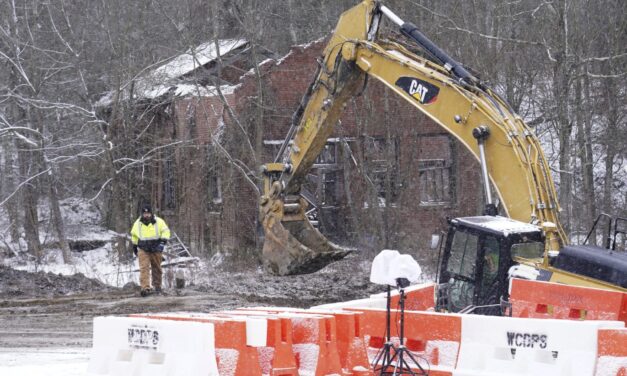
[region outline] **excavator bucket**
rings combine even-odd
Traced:
[[[279,275],[288,275],[312,273],[321,269],[328,264],[343,258],[355,250],[340,246],[331,242],[314,227],[305,216],[300,220],[283,220],[281,203],[276,202],[273,208],[281,210],[264,210],[263,223],[265,238],[263,248],[263,257],[266,267],[273,273]]]

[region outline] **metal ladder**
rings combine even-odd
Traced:
[[[167,249],[167,254],[171,257],[193,257],[189,250],[175,232],[172,232],[172,236],[168,244]]]

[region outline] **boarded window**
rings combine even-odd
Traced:
[[[399,144],[398,139],[393,139],[366,137],[364,140],[364,158],[367,176],[374,187],[379,202],[379,206],[386,206],[387,203],[393,204],[397,202],[399,194]]]
[[[420,205],[445,205],[451,203],[452,191],[452,185],[450,181],[451,170],[450,165],[443,159],[420,159],[418,164],[420,191]]]
[[[416,137],[414,147],[410,149],[411,167],[409,174],[413,182],[412,189],[415,188],[415,193],[421,206],[445,206],[455,204],[455,197],[456,182],[454,174],[455,168],[455,146],[452,136],[445,134],[423,134]]]

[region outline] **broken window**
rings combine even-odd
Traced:
[[[220,207],[223,201],[222,193],[220,163],[219,159],[213,146],[209,145],[207,148],[207,173],[206,177],[207,181],[207,201],[209,210],[213,212],[220,211]]]
[[[213,204],[221,204],[222,202],[221,181],[220,177],[215,170],[211,170],[209,176],[208,188],[209,192],[209,198]]]
[[[264,140],[264,154],[266,157],[266,161],[269,162],[273,162],[275,157],[276,157],[283,143],[283,140]]]
[[[319,186],[316,190],[319,201],[323,206],[335,206],[339,203],[338,180],[338,167],[336,163],[337,158],[336,154],[337,148],[337,142],[334,140],[329,140],[314,163],[313,168],[317,176]]]
[[[391,139],[381,138],[365,137],[363,145],[364,149],[364,159],[366,167],[366,175],[374,187],[378,200],[379,206],[386,206],[387,203],[394,204],[397,202],[399,194],[399,178],[398,174],[399,170],[399,140],[395,138]]]
[[[190,131],[191,134],[193,134],[196,128],[196,119],[194,114],[192,113],[188,119],[188,124]]]
[[[451,165],[443,159],[422,159],[418,161],[420,197],[420,205],[445,205],[451,203],[452,191],[452,185],[450,181]]]
[[[338,171],[321,171],[320,176],[322,185],[321,194],[321,202],[323,206],[336,206],[339,200],[338,183]]]
[[[196,108],[194,104],[190,103],[188,107],[186,115],[187,119],[187,123],[189,131],[189,134],[191,138],[197,137],[196,122]]]
[[[332,165],[336,164],[336,148],[337,142],[327,142],[324,147],[320,154],[315,161],[315,165]]]
[[[335,165],[337,156],[336,155],[337,146],[336,148],[337,140],[335,139],[329,139],[320,153],[316,159],[313,168],[324,167],[319,165]],[[266,151],[266,155],[270,156],[271,160],[275,158],[279,151],[283,142],[282,140],[265,140],[264,144]],[[290,140],[290,147],[293,143]]]
[[[337,151],[338,139],[329,139],[315,161],[308,175],[301,192],[312,205],[319,206],[319,205],[332,206],[336,205],[339,201],[339,187],[338,182],[341,177],[337,163]],[[270,155],[273,159],[277,154],[284,140],[265,140],[264,144],[266,151],[265,155]]]
[[[321,210],[328,214],[330,211],[337,210],[337,206],[340,204],[341,188],[340,184],[343,174],[337,163],[338,159],[338,147],[340,140],[333,138],[327,140],[327,142],[316,159],[303,184],[300,193],[309,204],[307,215],[317,227],[324,227],[327,234],[333,231],[337,226],[331,223],[334,219],[332,215],[322,215]],[[274,158],[277,154],[284,140],[264,140],[264,154],[270,158]],[[324,223],[317,224],[319,220]]]

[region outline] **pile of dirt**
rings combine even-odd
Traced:
[[[365,298],[372,294],[384,291],[384,287],[369,283],[370,268],[371,262],[350,256],[345,259],[331,264],[319,271],[311,274],[279,277],[268,274],[259,269],[255,271],[227,272],[214,268],[209,282],[200,286],[191,287],[192,289],[203,292],[229,295],[242,298],[250,304],[302,307],[307,307],[334,302]]]
[[[14,269],[0,264],[0,298],[19,297],[46,297],[70,295],[76,294],[98,292],[112,291],[117,289],[106,285],[98,280],[87,278],[83,274],[79,273],[69,276],[51,273],[38,272],[34,273]]]

